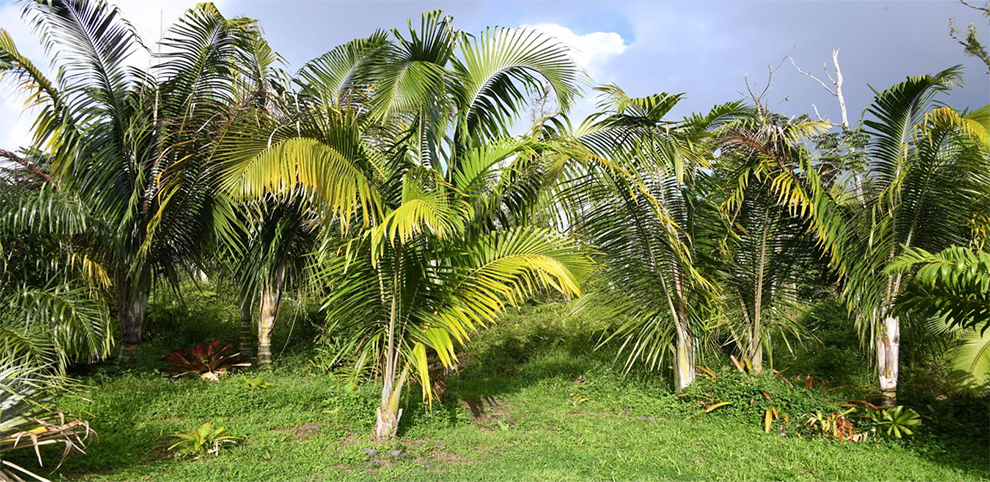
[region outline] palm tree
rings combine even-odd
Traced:
[[[246,294],[242,294],[243,299],[252,299],[256,292],[259,303],[257,327],[257,361],[259,368],[272,364],[271,347],[271,336],[280,311],[284,294],[288,288],[295,288],[298,295],[302,294],[311,277],[309,271],[309,256],[317,246],[317,237],[323,226],[318,215],[308,208],[302,196],[279,200],[269,199],[250,204],[245,211],[249,213],[247,224],[248,240],[245,256],[241,259],[237,275]],[[244,316],[242,311],[242,352],[251,353],[250,341],[245,341]],[[250,314],[247,318],[250,324]]]
[[[271,335],[282,304],[282,298],[286,288],[296,288],[298,294],[306,284],[307,255],[315,248],[315,236],[321,227],[320,218],[303,191],[296,190],[284,195],[267,194],[257,199],[241,199],[236,210],[238,221],[230,235],[221,237],[222,251],[227,259],[236,261],[227,265],[240,287],[239,302],[241,323],[240,354],[245,361],[250,361],[255,339],[258,347],[258,364],[263,367],[271,364]],[[235,78],[234,111],[230,119],[218,132],[220,139],[236,138],[240,131],[287,122],[285,113],[297,110],[296,95],[291,89],[289,76],[276,65],[284,62],[261,35],[255,34],[243,51],[245,72]],[[254,322],[252,315],[254,303],[258,304],[258,320]],[[225,143],[221,142],[216,145],[222,151]],[[221,190],[216,196],[227,197]]]
[[[212,195],[209,157],[211,136],[231,106],[234,73],[243,67],[246,47],[258,32],[250,19],[226,19],[210,4],[202,4],[186,12],[162,40],[157,64],[148,73],[128,66],[130,56],[147,48],[116,8],[102,0],[25,1],[23,15],[37,28],[55,63],[64,69],[53,82],[17,51],[7,35],[0,44],[0,68],[14,75],[42,111],[35,123],[35,145],[49,147],[53,158],[52,175],[63,188],[78,194],[91,211],[107,225],[113,279],[122,331],[121,359],[134,359],[148,299],[155,278],[175,279],[177,260],[196,260],[201,243],[232,216],[230,204]]]
[[[715,139],[721,153],[714,163],[713,175],[719,185],[712,194],[718,200],[725,225],[719,248],[724,253],[717,262],[718,282],[722,289],[723,309],[731,321],[728,328],[744,362],[751,364],[753,372],[758,373],[762,370],[764,352],[773,349],[773,334],[779,334],[785,342],[789,338],[801,339],[802,331],[792,316],[802,271],[813,268],[817,255],[810,226],[800,214],[773,193],[781,179],[803,179],[802,166],[811,166],[817,177],[821,171],[833,177],[831,162],[812,165],[809,161],[813,155],[805,144],[828,127],[826,123],[802,117],[790,118],[774,113],[755,98],[755,108],[719,129]]]
[[[103,263],[105,255],[100,234],[102,230],[98,220],[92,217],[78,197],[61,191],[50,183],[34,189],[0,180],[0,344],[19,360],[60,373],[71,363],[89,363],[106,357],[112,345],[110,318],[107,314],[109,278]]]
[[[933,107],[933,98],[960,81],[960,72],[955,68],[935,74],[912,77],[877,94],[868,112],[871,117],[863,122],[870,138],[868,167],[858,187],[828,190],[814,171],[805,164],[806,181],[782,174],[775,188],[781,199],[812,220],[818,241],[830,254],[831,262],[842,278],[842,291],[847,304],[854,315],[865,345],[875,354],[880,388],[886,405],[896,404],[901,322],[904,316],[895,309],[897,300],[913,277],[910,272],[888,270],[889,264],[910,248],[935,252],[956,245],[968,244],[970,221],[984,214],[990,177],[987,172],[988,125],[987,107],[971,113],[960,113],[948,107]],[[849,192],[863,193],[858,201]]]
[[[659,94],[641,98],[631,98],[615,85],[598,89],[603,92],[602,112],[576,136],[593,154],[611,160],[607,165],[618,167],[591,171],[593,180],[578,185],[589,192],[577,231],[586,235],[593,245],[604,253],[603,265],[608,285],[602,294],[610,299],[614,315],[627,319],[606,341],[616,338],[625,339],[621,348],[629,353],[627,368],[640,359],[651,369],[661,367],[668,353],[672,353],[675,389],[681,391],[694,381],[699,336],[715,318],[713,310],[718,288],[703,273],[704,258],[709,250],[705,243],[717,236],[708,231],[721,224],[717,208],[705,194],[709,149],[704,140],[713,129],[745,113],[740,103],[716,107],[709,115],[674,122],[664,118],[680,99],[681,95]]]
[[[349,42],[308,63],[298,74],[299,92],[287,98],[286,108],[260,125],[243,125],[223,140],[228,192],[243,198],[300,195],[319,210],[326,228],[316,262],[319,283],[332,290],[324,305],[329,327],[354,325],[354,345],[377,361],[383,386],[375,433],[378,440],[394,436],[401,414],[398,403],[410,373],[423,383],[425,397],[430,397],[427,351],[434,352],[445,365],[453,367],[455,342],[464,342],[471,331],[494,320],[507,304],[518,302],[537,289],[550,288],[575,297],[588,260],[578,245],[558,234],[520,221],[544,193],[540,189],[570,156],[554,156],[555,147],[534,138],[509,138],[509,124],[524,108],[526,90],[550,88],[564,109],[576,91],[578,71],[561,45],[533,31],[498,28],[473,37],[454,30],[451,18],[437,11],[424,13],[419,29],[410,26],[407,36],[396,30]]]
[[[738,321],[729,325],[733,340],[743,361],[751,364],[753,373],[762,372],[765,351],[772,355],[774,334],[779,334],[781,339],[792,337],[800,339],[801,331],[793,317],[800,271],[810,266],[814,255],[814,247],[805,222],[776,201],[765,181],[750,183],[742,201],[729,218],[731,223],[726,230],[726,256],[718,262],[721,274],[718,279],[724,297],[723,310],[727,312],[727,318]],[[737,179],[730,175],[725,178],[731,181]]]

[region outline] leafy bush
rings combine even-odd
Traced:
[[[338,383],[330,393],[328,398],[323,402],[323,413],[330,415],[336,423],[343,425],[358,426],[364,429],[370,428],[374,420],[369,415],[374,413],[380,402],[381,385],[369,384],[357,386],[347,383]]]
[[[836,299],[826,299],[811,306],[799,322],[816,336],[802,344],[795,346],[793,353],[786,349],[775,350],[775,363],[777,367],[789,367],[787,372],[807,374],[833,381],[856,385],[868,383],[872,380],[869,361],[861,349],[857,331],[846,307]]]
[[[750,376],[733,369],[724,369],[718,372],[711,372],[715,376],[700,377],[685,391],[681,398],[697,408],[706,409],[721,403],[718,413],[734,414],[765,425],[766,412],[776,410],[780,417],[795,418],[807,413],[822,412],[831,412],[846,400],[834,391],[794,383],[782,377],[768,374],[763,376]]]
[[[250,363],[237,363],[238,353],[229,353],[233,348],[233,344],[229,344],[221,348],[219,338],[208,345],[200,342],[196,347],[175,350],[163,360],[173,363],[164,370],[177,372],[173,378],[189,375],[197,375],[206,380],[217,381],[224,373],[232,368],[242,366],[250,366]]]
[[[218,455],[219,451],[225,446],[239,443],[244,439],[226,434],[226,429],[221,427],[214,428],[212,424],[207,422],[197,429],[190,432],[181,432],[173,433],[172,437],[180,440],[168,448],[179,457],[190,456],[197,458],[207,455]]]
[[[572,307],[564,303],[533,306],[527,305],[507,311],[498,322],[482,330],[477,337],[473,338],[466,350],[470,355],[470,364],[464,368],[468,373],[481,372],[489,375],[510,374],[519,366],[536,356],[550,352],[559,346],[575,353],[585,353],[593,346],[607,326],[607,322],[595,316],[596,312],[589,310],[576,314],[572,312]],[[604,354],[602,358],[611,358]]]
[[[217,337],[233,339],[238,336],[239,313],[235,301],[237,297],[236,293],[226,286],[187,281],[179,284],[178,289],[164,288],[155,290],[150,301],[144,325],[143,338],[147,341],[163,341],[173,346],[191,345],[206,339]]]

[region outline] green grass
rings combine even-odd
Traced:
[[[427,411],[420,406],[418,390],[409,390],[398,442],[379,447],[369,440],[377,392],[373,383],[350,390],[308,366],[312,348],[304,343],[291,343],[274,370],[231,375],[218,383],[167,379],[157,359],[168,351],[163,336],[145,345],[141,364],[127,372],[110,365],[83,379],[89,389],[63,400],[65,409],[88,417],[99,435],[82,455],[69,458],[54,476],[99,481],[144,480],[343,480],[348,479],[423,480],[587,480],[592,479],[713,480],[989,480],[986,414],[946,410],[946,420],[929,419],[914,439],[857,444],[765,434],[758,419],[741,411],[703,415],[670,393],[656,375],[636,372],[626,376],[612,362],[614,353],[590,351],[597,326],[568,318],[551,306],[532,308],[513,315],[477,339],[465,356],[466,366],[448,381],[450,400]],[[193,430],[208,421],[246,439],[243,444],[201,460],[171,458],[166,450],[172,432]],[[374,462],[361,449],[402,450],[402,458]],[[255,389],[238,383],[238,378],[260,376],[274,385]],[[216,333],[233,334],[232,321],[217,321]],[[486,412],[477,419],[469,406],[482,404]],[[276,340],[277,348],[284,342],[287,329]],[[575,406],[574,398],[590,399]]]

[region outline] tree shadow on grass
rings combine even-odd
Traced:
[[[907,439],[903,442],[907,449],[935,465],[961,471],[974,480],[990,480],[990,403],[985,399],[950,398],[942,401],[915,399],[906,399],[904,403],[915,408],[926,419],[913,437]]]

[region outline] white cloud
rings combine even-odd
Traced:
[[[160,0],[153,2],[146,0],[119,0],[110,2],[117,5],[123,17],[132,24],[148,48],[154,50],[163,30],[168,28],[184,11],[196,5],[201,0]],[[31,140],[30,129],[35,113],[31,111],[23,112],[25,96],[18,93],[9,79],[0,84],[0,149],[15,149],[29,145]],[[49,65],[36,36],[20,18],[20,7],[17,3],[0,6],[0,27],[8,31],[16,43],[20,52],[28,57],[39,67],[46,69]],[[126,63],[130,65],[145,68],[151,65],[151,57],[148,52],[138,51],[129,57]],[[231,2],[226,0],[214,0],[214,4],[228,17],[237,14],[226,8]]]
[[[552,36],[569,47],[572,59],[585,70],[595,84],[607,83],[616,81],[615,72],[608,69],[609,62],[626,51],[629,46],[619,33],[611,32],[593,32],[585,34],[578,34],[569,28],[558,24],[550,23],[541,23],[527,26]],[[571,107],[569,116],[576,126],[583,119],[595,111],[596,99],[593,93],[586,92],[584,96],[576,101]]]
[[[597,82],[612,80],[605,67],[611,59],[623,53],[629,47],[618,33],[612,32],[595,32],[579,35],[569,28],[558,24],[550,23],[539,23],[528,27],[552,36],[569,47],[572,59],[585,70]]]

